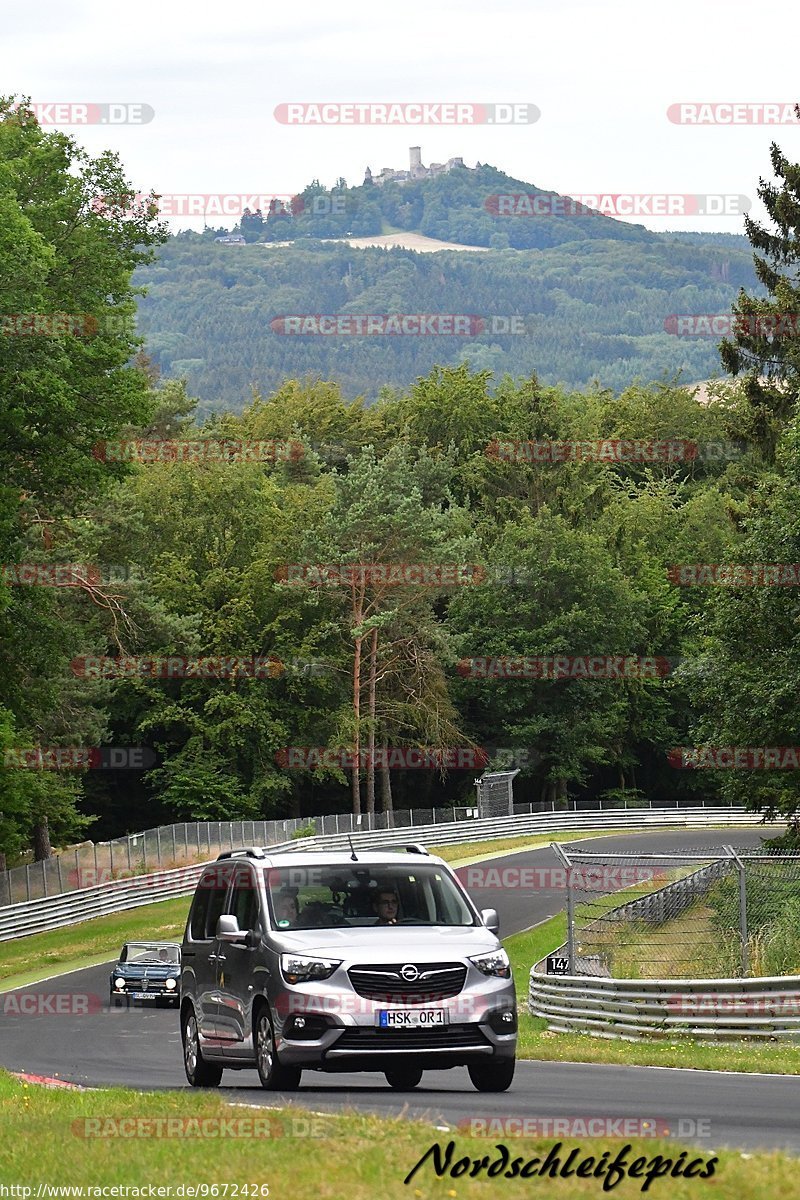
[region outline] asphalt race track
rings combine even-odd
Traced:
[[[252,1104],[295,1104],[321,1112],[353,1107],[383,1115],[407,1114],[452,1127],[475,1117],[556,1118],[630,1117],[665,1122],[671,1133],[708,1151],[718,1147],[780,1148],[800,1153],[800,1081],[796,1077],[700,1072],[673,1069],[520,1061],[509,1092],[484,1097],[472,1088],[465,1069],[425,1073],[420,1088],[405,1094],[389,1090],[382,1074],[325,1074],[305,1071],[300,1092],[284,1095],[262,1091],[255,1071],[226,1072],[220,1093],[232,1102]],[[51,1076],[81,1084],[166,1089],[186,1087],[176,1011],[149,1007],[108,1008],[109,965],[82,970],[0,996],[0,1064],[11,1070]],[[764,830],[740,829],[653,832],[591,839],[586,849],[651,852],[702,850],[725,844],[757,847]],[[503,937],[527,928],[557,913],[564,906],[564,892],[516,889],[471,891],[478,906],[498,909]],[[502,857],[502,867],[557,866],[554,854],[547,848]],[[72,1001],[51,1000],[51,1008],[65,1007],[69,1012],[25,1013],[26,996],[52,997],[69,993]]]

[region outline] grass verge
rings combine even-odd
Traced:
[[[271,1110],[261,1107],[228,1105],[215,1093],[138,1093],[120,1089],[79,1092],[50,1090],[26,1084],[0,1072],[0,1119],[5,1134],[0,1145],[0,1181],[37,1190],[39,1184],[82,1187],[121,1186],[139,1188],[187,1185],[206,1189],[205,1196],[233,1198],[269,1195],[270,1200],[363,1200],[432,1197],[462,1198],[488,1195],[486,1166],[499,1158],[498,1143],[508,1146],[510,1160],[540,1158],[533,1172],[557,1144],[551,1139],[503,1136],[476,1137],[461,1129],[449,1131],[403,1118],[383,1119],[352,1112],[326,1117],[297,1108]],[[640,1156],[649,1164],[657,1155],[677,1166],[699,1158],[698,1174],[714,1159],[712,1179],[669,1177],[648,1193],[683,1200],[706,1196],[724,1200],[744,1200],[765,1196],[800,1197],[796,1160],[783,1154],[691,1149],[669,1139],[564,1139],[556,1151],[562,1164],[573,1148],[597,1161],[605,1150],[611,1160],[625,1146],[628,1164]],[[434,1143],[445,1153],[449,1140],[455,1143],[451,1164],[464,1157],[479,1161],[488,1155],[480,1177],[469,1177],[470,1163],[455,1176],[448,1171],[438,1179],[430,1157],[405,1186],[404,1180]],[[601,1178],[543,1178],[548,1196],[560,1200],[603,1195]],[[504,1198],[530,1197],[539,1178],[535,1173],[529,1178],[502,1178]],[[621,1199],[641,1195],[646,1177],[625,1178],[612,1190]],[[476,1094],[476,1113],[491,1107]]]
[[[0,943],[0,987],[6,988],[32,982],[60,972],[65,972],[107,961],[118,953],[124,941],[157,937],[166,940],[180,940],[183,934],[191,897],[187,896],[89,920],[79,924]]]

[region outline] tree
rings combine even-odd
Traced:
[[[92,159],[74,140],[61,133],[44,134],[26,103],[0,97],[0,311],[4,314],[0,353],[4,390],[0,424],[0,562],[13,563],[42,548],[41,531],[52,519],[73,511],[123,471],[91,454],[95,442],[115,436],[125,422],[145,420],[149,406],[148,377],[130,361],[140,344],[133,329],[134,295],[130,275],[166,234],[158,224],[155,197],[138,204],[116,156],[106,152]],[[42,588],[8,588],[0,582],[0,646],[4,659],[0,703],[19,746],[33,746],[50,736],[72,745],[98,724],[89,704],[73,705],[66,661],[65,629],[60,626],[63,599]],[[8,807],[1,851],[31,839],[41,853],[48,853],[47,824],[59,835],[82,824],[74,806],[75,788],[51,778],[47,787],[40,778],[8,783],[9,790],[25,801]]]
[[[800,740],[800,706],[796,684],[800,663],[797,586],[774,585],[757,567],[752,583],[739,586],[717,586],[711,591],[698,633],[696,660],[685,669],[685,683],[699,713],[692,731],[694,745],[713,747],[795,748]],[[733,561],[741,564],[786,564],[787,580],[792,581],[793,564],[800,562],[800,522],[797,499],[800,489],[800,418],[795,414],[777,448],[777,465],[782,475],[766,476],[753,496],[751,511],[743,519],[743,534]],[[800,770],[768,768],[764,763],[759,767],[701,771],[724,796],[751,809],[762,811],[767,819],[779,814],[790,819],[795,839],[800,841]]]
[[[757,279],[768,293],[767,297],[752,296],[742,289],[734,306],[734,337],[721,342],[720,351],[724,367],[733,376],[743,375],[744,391],[751,408],[748,434],[752,440],[771,461],[782,428],[795,410],[800,392],[800,285],[797,278],[797,269],[800,262],[800,164],[790,162],[774,142],[770,150],[771,164],[779,185],[760,179],[757,191],[772,224],[771,228],[749,215],[744,216],[746,233],[755,251],[753,258]]]
[[[309,564],[334,565],[342,574],[340,609],[351,647],[351,706],[340,718],[339,732],[353,748],[354,762],[351,779],[353,813],[361,813],[360,764],[365,742],[367,753],[367,811],[374,811],[375,742],[395,734],[405,739],[422,733],[442,748],[455,728],[452,709],[439,693],[437,702],[429,704],[437,690],[431,680],[442,675],[442,664],[424,650],[434,602],[443,588],[382,577],[381,567],[402,569],[420,564],[462,564],[470,562],[469,516],[454,504],[447,488],[453,465],[446,456],[437,462],[423,448],[414,452],[407,444],[397,443],[380,459],[371,446],[349,460],[346,473],[336,474],[336,500],[320,525],[305,542],[302,555]],[[380,707],[379,688],[402,676],[425,680],[425,687],[416,688],[414,704],[398,702]],[[408,657],[416,658],[417,668],[408,675]],[[367,686],[367,714],[363,715],[362,695]]]

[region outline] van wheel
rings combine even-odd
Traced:
[[[278,1060],[273,1030],[268,1009],[264,1004],[258,1013],[256,1025],[256,1065],[262,1086],[265,1090],[292,1091],[297,1089],[300,1083],[302,1071],[299,1067],[281,1065]]]
[[[206,1062],[203,1058],[199,1043],[199,1037],[196,1018],[193,1010],[189,1009],[186,1017],[182,1024],[182,1032],[184,1052],[184,1063],[187,1079],[192,1087],[215,1087],[219,1086],[224,1068]]]
[[[468,1070],[471,1081],[477,1090],[483,1092],[501,1092],[507,1090],[512,1082],[515,1070],[515,1059],[511,1058],[470,1065]]]
[[[403,1091],[413,1090],[420,1082],[423,1074],[422,1069],[413,1067],[395,1067],[385,1071],[386,1080],[390,1087],[396,1090]]]

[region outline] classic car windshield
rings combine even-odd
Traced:
[[[353,863],[346,866],[296,867],[267,870],[267,883],[273,924],[280,929],[324,928],[331,927],[412,925],[417,926],[468,926],[476,924],[476,920],[461,892],[446,872],[436,865],[360,865]]]
[[[135,942],[126,944],[123,948],[119,961],[131,964],[136,963],[143,963],[179,965],[180,961],[180,947],[155,943]]]

